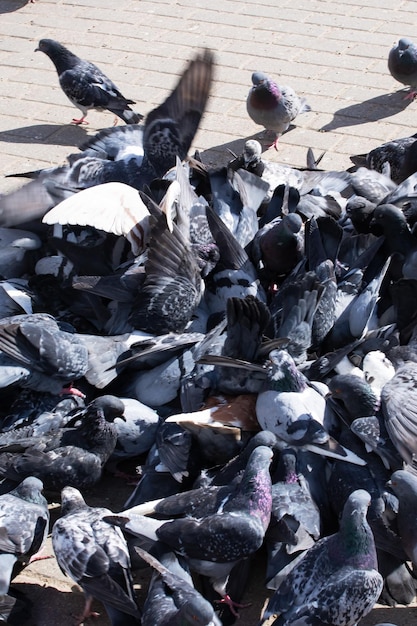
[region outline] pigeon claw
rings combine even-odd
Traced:
[[[251,603],[241,604],[234,601],[231,598],[228,594],[224,595],[220,600],[216,600],[217,603],[222,604],[226,604],[229,608],[231,612],[235,617],[239,617],[239,614],[236,608],[247,608],[251,606]]]
[[[100,613],[91,610],[93,599],[92,597],[88,596],[85,601],[85,606],[82,615],[78,616],[77,617],[77,626],[81,626],[85,621],[86,620],[90,618],[96,618],[100,617]]]
[[[405,94],[404,100],[414,100],[417,96],[417,90],[411,89],[410,90],[406,95]]]
[[[85,399],[86,395],[70,383],[67,387],[63,387],[59,394],[60,395],[70,395],[78,397]]]
[[[85,120],[85,117],[83,117],[78,119],[74,118],[73,118],[71,123],[72,123],[75,125],[89,124],[89,122]]]

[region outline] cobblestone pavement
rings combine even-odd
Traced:
[[[349,155],[368,151],[384,141],[414,133],[417,104],[403,99],[404,92],[387,71],[387,57],[390,47],[402,36],[417,37],[416,1],[410,0],[290,0],[171,0],[56,0],[0,0],[0,193],[22,184],[22,179],[3,178],[8,174],[60,164],[89,136],[113,123],[112,113],[90,112],[88,126],[76,127],[68,123],[77,112],[61,91],[53,65],[45,55],[33,52],[40,38],[48,37],[57,39],[79,55],[96,63],[111,77],[125,95],[137,102],[136,110],[144,115],[168,95],[187,61],[198,48],[208,47],[216,51],[217,67],[213,92],[194,146],[202,151],[205,162],[215,164],[229,159],[228,149],[239,151],[245,139],[261,131],[247,116],[245,104],[252,71],[261,70],[269,73],[282,84],[289,84],[308,99],[313,111],[297,118],[295,127],[280,139],[278,152],[270,148],[266,157],[295,166],[304,166],[307,147],[312,147],[316,156],[325,152],[321,165],[326,169],[345,169],[351,165]],[[37,607],[30,624],[34,626],[74,625],[74,614],[82,608],[81,595],[70,593],[73,584],[61,576],[54,560],[35,562],[16,580],[23,590],[30,591]],[[361,625],[387,620],[402,624],[416,623],[415,609],[375,611]],[[265,598],[264,588],[260,585],[248,591],[255,608],[242,613],[241,626],[254,626]],[[108,624],[103,616],[93,622],[98,626]]]

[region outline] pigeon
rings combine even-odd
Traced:
[[[157,543],[158,548],[152,551],[157,552],[158,558],[148,553],[139,547],[135,548],[140,557],[155,570],[149,587],[143,610],[142,626],[163,626],[168,623],[173,626],[220,626],[220,622],[215,613],[213,607],[195,588],[184,559],[180,559],[173,553],[163,548],[161,544]]]
[[[215,590],[232,611],[236,611],[234,601],[227,595],[226,586],[230,573],[236,563],[254,553],[261,546],[270,518],[272,497],[269,467],[272,457],[271,448],[259,445],[251,454],[241,481],[236,489],[232,489],[216,511],[198,518],[188,517],[164,521],[152,519],[135,513],[135,507],[105,518],[111,523],[118,524],[128,533],[154,540],[159,539],[179,554],[186,557],[191,570],[209,577]]]
[[[399,40],[397,45],[393,46],[390,51],[388,57],[388,68],[393,78],[404,85],[410,87],[410,91],[404,98],[412,100],[417,96],[417,46],[408,38],[404,37]]]
[[[417,426],[417,398],[415,388],[415,382],[417,374],[417,363],[407,361],[398,368],[395,374],[383,387],[381,391],[381,411],[385,421],[385,425],[389,435],[394,445],[404,462],[411,465],[416,458]]]
[[[47,501],[42,494],[43,488],[42,481],[32,475],[26,478],[11,491],[0,496],[0,526],[1,530],[0,551],[0,596],[7,595],[14,565],[18,560],[22,563],[28,563],[30,559],[40,551],[46,539],[49,525],[49,513]]]
[[[51,315],[44,313],[33,313],[14,316],[0,320],[0,387],[5,387],[11,384],[15,384],[33,389],[58,394],[84,375],[88,368],[88,351],[75,334],[66,326],[66,330],[61,330],[62,325]]]
[[[265,536],[265,541],[268,552],[268,559],[266,577],[267,588],[276,589],[285,576],[301,557],[305,550],[311,547],[320,536],[320,511],[313,499],[306,480],[299,469],[300,464],[295,449],[285,447],[280,453],[277,467],[273,472],[271,521]]]
[[[350,156],[350,158],[355,165],[362,166],[362,165],[382,173],[388,165],[391,179],[397,184],[402,182],[417,170],[417,134],[386,142],[370,151],[370,153]]]
[[[109,110],[128,124],[138,124],[143,116],[134,112],[129,106],[135,102],[125,98],[113,82],[95,65],[88,61],[81,59],[57,41],[50,39],[41,39],[36,50],[44,52],[52,61],[57,71],[60,85],[67,98],[83,113],[81,118],[72,120],[75,125],[84,124],[89,110],[93,109],[104,110]]]
[[[273,595],[270,600],[260,623],[262,624],[272,615],[279,614],[278,618],[272,623],[276,626],[318,624],[336,626],[355,626],[361,618],[371,611],[382,589],[383,580],[377,569],[377,560],[374,539],[366,517],[371,495],[360,488],[351,494],[345,504],[338,532],[319,540],[310,548]]]
[[[36,475],[43,481],[46,489],[53,491],[59,491],[66,485],[83,488],[96,484],[101,477],[104,465],[110,457],[116,446],[118,434],[114,419],[124,413],[124,402],[113,396],[103,396],[92,401],[83,412],[81,424],[75,428],[65,428],[37,438],[30,438],[5,445],[0,456],[0,475],[15,482],[29,475]],[[16,452],[11,451],[7,452],[7,447],[16,448]]]
[[[82,588],[86,596],[86,605],[78,623],[82,623],[91,613],[92,598],[100,600],[104,605],[113,626],[139,626],[141,613],[136,601],[130,567],[130,559],[128,547],[120,529],[112,526],[103,521],[103,517],[112,513],[108,508],[88,506],[79,491],[72,487],[64,487],[61,496],[61,516],[54,524],[52,530],[52,545],[60,568]]]
[[[133,309],[129,319],[134,328],[138,328],[146,332],[161,334],[169,332],[183,332],[201,298],[201,271],[198,256],[191,244],[188,217],[182,217],[186,222],[185,229],[181,224],[179,219],[170,226],[168,218],[150,198],[149,205],[151,212],[150,237],[148,254],[145,264],[146,277],[143,285],[133,303]]]
[[[305,98],[301,98],[291,87],[278,85],[264,73],[257,71],[252,74],[252,81],[253,85],[248,94],[246,103],[249,116],[256,124],[261,125],[268,131],[274,131],[276,138],[273,145],[276,146],[279,136],[289,128],[290,124],[299,114],[312,110]]]
[[[417,543],[416,520],[417,492],[417,476],[406,470],[401,469],[394,472],[387,484],[392,490],[397,497],[399,502],[397,517],[398,530],[404,550],[409,560],[416,566],[417,564]]]

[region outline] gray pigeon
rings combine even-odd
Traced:
[[[143,116],[134,112],[129,105],[135,102],[125,98],[113,82],[94,64],[78,57],[57,41],[50,39],[41,39],[36,50],[44,52],[54,64],[58,74],[60,86],[68,98],[82,113],[82,118],[72,120],[73,124],[84,124],[89,110],[94,109],[103,110],[109,110],[128,124],[138,124]]]
[[[382,590],[383,580],[377,569],[377,559],[373,535],[366,519],[367,510],[371,499],[369,493],[364,490],[356,490],[349,496],[344,508],[339,531],[333,535],[321,539],[310,548],[273,595],[262,618],[261,623],[274,614],[279,614],[278,618],[272,623],[276,626],[305,626],[313,624],[340,626],[355,626],[360,619],[371,611]]]
[[[411,465],[416,456],[417,442],[417,396],[415,384],[417,373],[417,363],[407,361],[398,368],[395,374],[383,387],[381,393],[381,409],[385,420],[385,424],[389,435],[395,447],[404,461]]]
[[[257,124],[263,126],[268,131],[274,131],[276,138],[273,145],[276,146],[279,136],[289,128],[291,122],[300,114],[311,110],[310,106],[305,99],[299,96],[291,87],[278,85],[264,73],[257,71],[252,74],[252,86],[247,97],[247,111],[251,119]]]
[[[398,529],[404,550],[413,565],[417,566],[417,476],[412,473],[405,470],[397,470],[392,475],[388,484],[394,492],[398,499],[399,503],[397,518]]]
[[[45,313],[33,313],[13,316],[0,320],[0,387],[3,388],[13,384],[41,391],[59,394],[67,384],[70,391],[72,382],[80,378],[86,373],[88,366],[88,350],[79,340],[76,334],[69,331],[68,326],[63,325],[52,316]],[[78,393],[74,388],[73,392]]]
[[[49,524],[49,516],[48,503],[42,494],[43,484],[38,478],[31,476],[23,480],[13,491],[0,496],[0,608],[1,618],[5,617],[5,606],[15,603],[4,601],[12,597],[7,595],[15,563],[19,561],[26,564],[40,550],[46,538]]]
[[[405,98],[413,100],[417,94],[417,46],[408,38],[405,37],[400,39],[397,45],[391,48],[388,57],[388,68],[394,79],[403,84],[410,87],[410,91]]]
[[[82,588],[86,595],[86,604],[80,623],[90,615],[92,599],[96,598],[103,603],[113,626],[132,626],[140,624],[141,611],[136,603],[130,569],[130,560],[128,547],[120,529],[112,526],[101,520],[106,515],[112,514],[110,510],[102,507],[91,507],[86,504],[80,492],[73,487],[65,487],[62,491],[62,516],[54,524],[52,531],[52,544],[60,568]]]

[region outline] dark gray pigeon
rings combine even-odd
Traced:
[[[124,409],[124,402],[113,396],[103,396],[92,401],[81,414],[81,424],[75,428],[64,428],[43,437],[29,438],[19,442],[10,443],[4,447],[17,451],[5,451],[0,454],[0,474],[11,481],[20,481],[24,476],[35,475],[44,481],[45,489],[58,491],[67,485],[81,488],[93,485],[100,479],[105,464],[115,449],[118,435],[117,429],[113,422],[116,417],[122,416]]]
[[[111,523],[119,524],[126,533],[156,541],[158,539],[165,543],[177,553],[187,558],[191,570],[209,577],[216,591],[236,615],[235,604],[227,593],[226,586],[231,571],[236,563],[257,551],[262,544],[265,532],[270,520],[271,506],[271,481],[269,470],[272,454],[271,449],[265,446],[259,446],[252,452],[239,486],[235,489],[231,489],[215,513],[209,513],[199,518],[187,517],[165,521],[149,518],[135,512],[135,507],[105,518]],[[143,506],[139,504],[139,510],[143,512]]]
[[[125,98],[116,86],[96,65],[77,56],[57,41],[50,39],[41,39],[36,50],[44,52],[54,64],[58,74],[60,86],[67,97],[82,113],[82,117],[78,119],[73,119],[72,122],[77,125],[85,123],[85,119],[89,110],[94,109],[103,110],[109,110],[128,124],[137,124],[144,117],[132,110],[129,105],[135,102]]]
[[[321,539],[309,549],[271,598],[261,621],[261,625],[272,615],[279,614],[278,618],[272,623],[276,626],[282,626],[315,624],[345,626],[354,626],[365,615],[371,611],[382,589],[383,580],[377,569],[377,560],[374,539],[366,518],[367,510],[371,499],[369,493],[363,490],[357,490],[352,493],[345,504],[339,530],[336,534]]]
[[[388,57],[388,68],[394,79],[406,86],[410,86],[410,90],[405,98],[413,100],[417,94],[417,46],[408,38],[403,37],[399,40],[398,44],[391,48]]]
[[[390,176],[395,183],[399,183],[403,181],[417,170],[417,134],[414,135],[386,142],[365,154],[354,155],[350,157],[353,163],[358,166],[365,166],[371,169],[381,172],[386,171],[387,164],[389,167],[389,172]]]
[[[112,514],[110,510],[105,508],[88,506],[79,491],[71,487],[65,487],[62,491],[62,516],[55,523],[52,530],[52,544],[59,565],[63,572],[81,586],[86,596],[86,604],[80,623],[91,614],[91,603],[93,598],[100,600],[104,605],[113,626],[139,626],[141,613],[136,601],[130,569],[130,560],[128,547],[120,529],[112,526],[101,520],[106,515]]]
[[[139,547],[135,548],[141,558],[147,562],[154,570],[154,574],[151,580],[143,610],[142,626],[162,626],[166,625],[175,626],[220,626],[220,622],[215,613],[212,604],[201,595],[194,587],[192,579],[187,567],[181,559],[181,563],[174,553],[163,549],[162,544],[157,548],[158,559]]]
[[[311,110],[310,106],[305,99],[299,96],[291,87],[278,85],[264,73],[257,71],[252,74],[252,81],[253,85],[250,90],[246,101],[248,114],[255,123],[262,126],[268,131],[273,131],[276,138],[273,145],[276,146],[279,136],[289,128],[291,122],[300,114]]]

